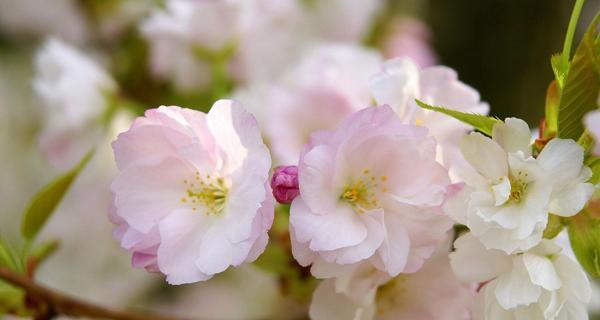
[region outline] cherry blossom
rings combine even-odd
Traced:
[[[243,1],[237,0],[209,1],[167,0],[165,9],[156,9],[150,17],[141,23],[140,28],[143,35],[151,44],[151,67],[156,76],[172,81],[175,87],[181,91],[188,92],[209,87],[213,79],[214,71],[212,67],[217,63],[224,63],[224,76],[244,82],[257,81],[275,77],[302,52],[299,48],[303,45],[302,29],[298,23],[301,13],[295,0],[255,0]],[[212,61],[216,57],[225,61]],[[268,58],[269,64],[261,63]],[[280,50],[272,50],[276,46]]]
[[[462,140],[461,149],[465,158],[476,172],[464,171],[463,176],[466,186],[452,199],[446,205],[446,210],[457,222],[467,225],[474,235],[479,238],[487,248],[503,250],[509,253],[534,247],[541,241],[542,233],[546,226],[549,212],[564,217],[569,217],[578,214],[594,191],[593,185],[585,182],[591,177],[591,170],[583,164],[583,150],[575,141],[555,138],[551,140],[536,158],[531,155],[530,132],[528,125],[520,119],[508,118],[504,123],[496,124],[493,129],[492,140],[479,133],[471,133]]]
[[[440,151],[437,155],[444,165],[451,169],[455,166],[465,167],[464,161],[461,156],[458,146],[461,137],[473,128],[453,118],[440,113],[420,108],[414,100],[418,99],[429,104],[471,113],[487,114],[489,107],[486,103],[481,102],[479,94],[476,90],[459,81],[455,71],[447,67],[437,66],[420,69],[410,58],[395,58],[385,62],[381,71],[371,77],[370,84],[373,95],[378,104],[388,104],[398,113],[403,122],[428,127],[430,135],[438,141]]]
[[[435,159],[435,141],[427,136],[427,130],[422,127],[403,125],[389,106],[366,108],[351,115],[334,131],[324,131],[313,134],[303,153],[298,167],[300,186],[300,196],[296,197],[291,205],[290,224],[294,257],[303,265],[322,262],[349,265],[366,261],[393,277],[402,272],[416,272],[445,237],[445,233],[451,226],[450,220],[442,214],[441,208],[449,181],[446,170]]]
[[[271,163],[269,153],[261,138],[254,118],[237,103],[229,100],[218,100],[208,114],[172,106],[149,110],[144,117],[136,119],[129,130],[119,135],[113,146],[119,173],[111,187],[115,198],[112,219],[118,225],[116,233],[124,248],[133,252],[133,264],[164,273],[171,285],[206,280],[232,266],[255,260],[264,249],[268,239],[267,232],[273,221],[273,201],[268,183],[268,175]]]
[[[90,148],[91,144],[100,136],[102,118],[110,104],[110,100],[117,90],[117,85],[107,72],[97,63],[88,56],[58,39],[50,38],[37,54],[35,62],[37,73],[33,81],[33,86],[35,91],[42,103],[44,118],[43,128],[40,137],[40,146],[50,163],[61,169],[69,168],[79,161]]]
[[[451,265],[457,276],[465,281],[478,282],[482,283],[474,313],[474,319],[587,319],[585,304],[589,301],[591,292],[589,282],[582,268],[575,262],[561,252],[562,248],[549,240],[544,240],[527,252],[510,255],[500,250],[487,250],[472,234],[468,233],[455,240],[456,251],[450,255]]]
[[[279,85],[275,85],[267,90],[264,106],[270,114],[264,123],[265,134],[270,143],[276,162],[283,165],[296,164],[302,148],[308,141],[310,134],[316,130],[333,129],[346,117],[353,112],[364,108],[372,104],[372,100],[368,85],[369,76],[377,71],[382,58],[376,52],[353,45],[332,44],[322,46],[307,54],[305,58],[286,75]]]
[[[315,320],[326,319],[378,319],[382,320],[391,319],[432,319],[449,320],[470,319],[470,314],[476,295],[476,285],[459,281],[454,274],[449,263],[448,253],[452,242],[446,241],[423,266],[418,272],[410,274],[402,274],[394,278],[366,263],[359,263],[335,279],[328,279],[321,282],[313,295],[310,311],[311,319]]]

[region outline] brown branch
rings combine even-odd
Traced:
[[[13,285],[21,288],[26,292],[27,296],[34,300],[46,303],[51,311],[57,314],[75,317],[85,317],[121,320],[180,320],[181,318],[151,314],[117,311],[88,303],[52,290],[36,283],[32,280],[22,275],[13,272],[3,267],[0,267],[0,278]]]

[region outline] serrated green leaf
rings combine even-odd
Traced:
[[[575,216],[569,219],[569,225],[568,232],[571,245],[576,257],[588,274],[595,278],[600,278],[600,216],[594,212],[593,206],[589,206]]]
[[[80,172],[91,159],[93,152],[89,152],[76,166],[67,172],[59,176],[41,189],[33,198],[25,212],[21,228],[21,232],[24,237],[29,240],[33,239],[39,232],[60,202],[68,190],[70,186]]]
[[[478,114],[472,113],[467,113],[442,107],[429,105],[415,98],[416,103],[421,107],[425,109],[443,113],[473,127],[486,135],[491,136],[493,128],[495,124],[502,123],[502,121],[496,118]]]
[[[597,102],[598,94],[600,91],[600,51],[597,28],[600,17],[600,13],[596,17],[580,43],[571,63],[568,69],[561,95],[558,114],[558,137],[565,138],[570,138],[576,140],[580,137],[584,130],[582,119],[585,114],[598,107]]]

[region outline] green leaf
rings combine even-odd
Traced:
[[[600,90],[600,51],[597,28],[600,17],[598,14],[592,24],[584,36],[574,56],[567,73],[561,95],[558,114],[558,137],[565,138],[570,138],[576,140],[580,137],[584,130],[582,119],[585,114],[598,107],[597,102],[598,94]]]
[[[578,260],[585,270],[593,277],[600,278],[600,216],[597,212],[600,206],[599,204],[594,205],[590,204],[588,207],[569,220],[569,226],[568,230],[570,242],[573,250]]]
[[[551,63],[555,78],[560,89],[562,89],[564,85],[564,81],[568,72],[569,64],[564,62],[564,61],[561,54],[556,54],[551,57]]]
[[[491,136],[493,128],[495,124],[502,123],[502,121],[496,118],[478,114],[472,113],[467,113],[445,108],[437,106],[432,106],[425,103],[415,98],[416,103],[421,107],[425,109],[434,111],[442,113],[454,118],[475,128],[476,129],[489,136]]]
[[[23,265],[18,256],[15,252],[4,240],[0,238],[0,265],[14,271],[22,271],[22,267]]]
[[[90,151],[76,166],[67,172],[59,176],[41,189],[33,198],[25,212],[21,228],[21,232],[24,237],[29,240],[34,239],[60,202],[68,190],[70,186],[80,172],[91,159],[93,152]]]

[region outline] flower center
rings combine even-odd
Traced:
[[[182,203],[191,203],[193,211],[197,211],[199,205],[203,207],[206,215],[216,215],[222,212],[225,208],[228,191],[228,188],[224,178],[207,174],[203,178],[197,170],[193,181],[185,180],[183,181],[186,186],[186,195],[180,199]]]
[[[388,191],[385,185],[387,178],[386,176],[379,177],[379,179],[370,173],[369,169],[363,169],[363,175],[358,179],[354,179],[345,187],[340,199],[345,202],[351,205],[357,213],[363,213],[368,210],[374,209],[380,207],[380,203],[377,197],[378,191],[384,192]]]
[[[524,196],[527,190],[528,184],[526,181],[524,181],[528,174],[521,171],[517,171],[516,175],[510,175],[509,178],[511,189],[509,199],[510,202],[516,203],[520,203]]]

